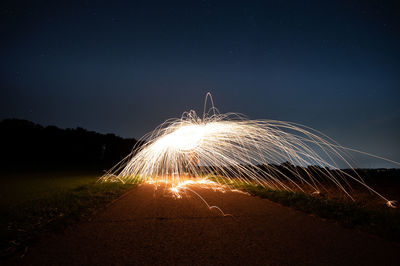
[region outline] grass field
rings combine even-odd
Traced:
[[[79,171],[81,172],[53,172],[31,173],[17,173],[3,174],[0,179],[0,220],[1,256],[5,257],[18,255],[23,256],[32,242],[45,233],[64,228],[68,224],[86,217],[91,214],[94,210],[103,206],[137,184],[107,183],[101,183],[97,182],[99,174],[91,172]]]
[[[335,221],[346,227],[355,228],[368,232],[393,241],[400,242],[400,209],[395,209],[387,207],[382,200],[377,203],[375,196],[368,193],[362,192],[355,190],[351,192],[358,199],[353,201],[346,197],[341,193],[337,193],[336,198],[333,193],[329,194],[311,195],[311,194],[298,191],[293,192],[287,191],[269,189],[256,184],[252,184],[218,178],[212,178],[215,180],[246,192],[252,195],[268,199],[286,206],[327,219]]]

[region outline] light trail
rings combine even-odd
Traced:
[[[136,149],[128,156],[103,176],[100,180],[130,182],[138,179],[157,184],[162,181],[178,194],[191,183],[190,178],[205,180],[204,177],[215,177],[216,182],[229,187],[236,182],[256,184],[267,188],[284,190],[309,192],[314,195],[320,193],[327,181],[334,185],[352,199],[353,198],[349,191],[351,181],[361,185],[385,201],[388,207],[395,207],[396,202],[389,200],[366,184],[354,169],[350,172],[339,169],[344,167],[352,169],[351,158],[346,151],[358,151],[346,148],[341,146],[325,135],[308,127],[294,123],[274,120],[250,120],[239,114],[234,113],[220,114],[214,106],[211,94],[207,93],[205,101],[203,116],[199,117],[194,110],[184,113],[180,119],[169,119],[151,132],[145,135],[141,140],[144,144]],[[209,98],[212,105],[208,112],[206,106]],[[390,160],[371,155],[384,160]]]
[[[224,193],[228,187],[222,185],[210,180],[206,178],[201,179],[190,179],[180,182],[176,185],[172,185],[169,189],[173,194],[177,198],[182,198],[182,192],[188,191],[195,195],[206,205],[209,210],[216,209],[223,217],[229,216],[234,217],[230,214],[227,214],[219,207],[215,205],[211,205],[198,193],[194,190],[189,187],[194,186],[202,188],[211,189],[214,191],[218,191]],[[229,190],[234,191],[241,193],[245,193],[237,190]]]

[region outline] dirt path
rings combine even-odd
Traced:
[[[218,205],[226,212],[234,215],[223,217],[217,210],[211,210],[196,196],[190,192],[181,199],[174,199],[162,189],[155,191],[154,186],[145,184],[138,187],[93,217],[91,221],[68,228],[65,233],[44,239],[30,250],[22,262],[26,264],[41,265],[166,265],[186,264],[195,265],[225,264],[260,265],[398,265],[400,250],[399,245],[357,231],[345,229],[336,224],[282,206],[263,199],[236,192],[223,193],[199,188],[193,188],[212,205]]]

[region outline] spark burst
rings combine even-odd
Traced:
[[[182,118],[168,120],[151,132],[145,135],[141,140],[143,144],[103,176],[101,180],[129,182],[140,179],[150,183],[163,183],[167,184],[171,192],[177,196],[191,184],[209,182],[209,177],[215,177],[214,187],[220,186],[229,187],[238,182],[256,184],[269,188],[284,190],[298,190],[310,193],[314,195],[325,189],[324,185],[327,180],[353,200],[348,190],[350,181],[355,181],[386,201],[388,207],[395,207],[395,201],[390,201],[366,184],[354,169],[352,172],[340,170],[339,166],[352,169],[350,156],[346,151],[351,150],[341,146],[322,133],[302,125],[294,123],[274,120],[250,120],[241,115],[234,113],[220,114],[215,107],[210,92],[205,99],[203,116],[199,117],[194,110],[183,113]],[[208,99],[211,103],[211,108],[206,112]]]

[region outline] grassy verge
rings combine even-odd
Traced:
[[[379,236],[383,238],[398,242],[400,241],[400,210],[386,207],[383,203],[379,208],[373,208],[364,202],[360,202],[342,199],[327,198],[322,195],[315,196],[301,192],[295,192],[276,190],[265,188],[259,185],[240,182],[233,182],[230,180],[222,180],[214,179],[217,181],[247,192],[252,195],[261,197],[304,212],[314,214],[326,219],[333,220],[338,222],[345,227],[356,228]]]
[[[61,229],[72,222],[88,217],[94,210],[103,206],[107,203],[118,197],[129,189],[135,186],[135,184],[107,183],[103,183],[97,182],[98,175],[94,174],[58,173],[28,174],[19,175],[1,177],[0,182],[0,247],[1,257],[22,256],[27,250],[30,244],[41,235],[47,232],[51,232],[55,230]]]

